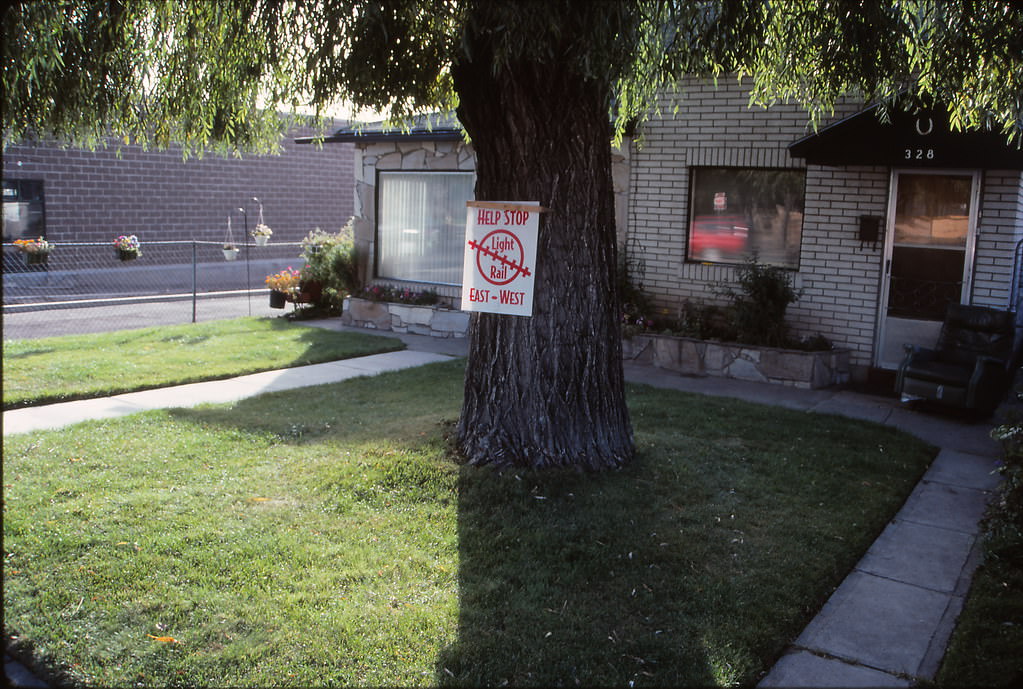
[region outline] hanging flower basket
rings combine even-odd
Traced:
[[[225,260],[229,261],[233,261],[237,259],[239,251],[239,249],[232,245],[225,244],[222,250]]]
[[[27,265],[42,265],[47,263],[49,254],[53,247],[49,242],[42,237],[35,239],[20,239],[14,240],[14,244],[19,251],[25,254]]]
[[[123,262],[137,259],[141,254],[140,243],[136,235],[125,236],[121,235],[114,240],[114,244],[119,259]]]
[[[273,233],[272,229],[266,224],[264,220],[262,203],[257,198],[252,197],[259,205],[259,210],[258,221],[251,234],[254,239],[257,246],[265,246],[268,242],[270,237]]]
[[[275,290],[270,290],[270,300],[269,304],[271,308],[280,309],[285,308],[287,301],[287,295],[283,292]]]

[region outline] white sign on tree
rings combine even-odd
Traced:
[[[467,205],[467,216],[461,304],[462,310],[525,316],[532,316],[532,307],[539,214],[545,210],[536,202],[495,202],[469,201]]]

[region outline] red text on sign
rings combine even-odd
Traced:
[[[524,225],[528,222],[529,216],[529,212],[520,210],[506,210],[504,213],[504,223],[507,225]]]
[[[477,222],[478,225],[495,225],[499,223],[501,214],[499,210],[478,209]]]
[[[469,298],[470,302],[481,302],[485,303],[490,301],[490,291],[481,289],[470,288]]]
[[[477,225],[495,225],[499,224],[510,225],[525,225],[529,219],[529,211],[521,210],[507,210],[503,211],[481,208],[477,209]]]
[[[525,292],[520,291],[500,290],[499,296],[501,304],[514,305],[524,305],[524,300]]]

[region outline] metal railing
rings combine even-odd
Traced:
[[[5,242],[3,246],[3,288],[4,340],[119,329],[249,315],[269,315],[268,302],[265,277],[289,266],[302,267],[300,242],[272,243],[265,246],[238,243],[235,260],[226,260],[222,243],[196,240],[177,241],[151,241],[143,243],[138,259],[122,261],[112,243],[62,242],[54,244],[44,263],[31,263],[30,255]]]

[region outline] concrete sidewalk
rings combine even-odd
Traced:
[[[56,428],[86,420],[118,417],[151,409],[174,407],[189,407],[204,403],[225,403],[269,392],[343,381],[354,377],[378,374],[450,359],[447,355],[429,352],[405,350],[357,358],[252,374],[228,379],[182,385],[125,394],[105,398],[74,401],[8,411],[3,412],[3,435]]]
[[[802,390],[734,380],[683,377],[650,367],[628,364],[624,370],[629,381],[702,394],[724,396],[815,413],[836,414],[895,426],[940,447],[939,455],[903,507],[818,614],[758,686],[765,687],[904,687],[935,676],[979,559],[977,544],[982,514],[999,480],[994,471],[999,448],[989,437],[990,422],[973,424],[907,411],[894,399],[837,390]],[[405,351],[144,392],[3,413],[4,434],[54,428],[86,419],[112,417],[160,407],[189,406],[206,402],[227,402],[270,391],[326,383],[444,360],[465,354],[466,340],[446,340],[414,335],[398,335],[410,348]],[[315,327],[348,330],[334,319],[306,323]]]

